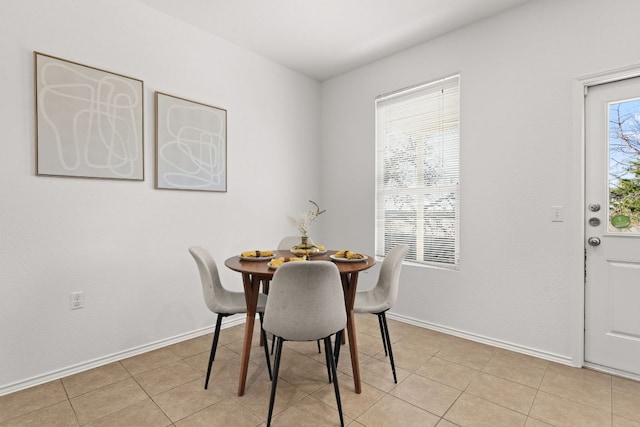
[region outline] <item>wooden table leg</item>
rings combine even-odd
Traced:
[[[361,382],[359,366],[359,360],[353,308],[355,299],[355,293],[357,284],[358,272],[347,275],[342,275],[343,288],[345,293],[345,302],[347,318],[347,330],[349,342],[350,352],[354,382],[354,387],[357,394],[361,394]]]
[[[262,278],[264,279],[261,279],[263,292],[264,294],[268,294],[270,280],[266,279]],[[268,345],[268,343],[264,343],[263,337],[261,333],[260,336],[260,346]]]
[[[354,382],[355,392],[359,395],[361,392],[361,381],[359,367],[359,361],[357,345],[357,341],[354,322],[354,318],[353,311],[350,311],[347,315],[347,327],[349,342],[352,367]]]
[[[243,347],[242,352],[241,359],[240,376],[238,388],[238,396],[243,396],[244,394],[245,387],[248,370],[248,365],[250,356],[252,340],[253,329],[255,320],[255,316],[247,314]]]
[[[240,375],[238,389],[238,396],[243,396],[244,394],[247,375],[251,350],[253,331],[254,327],[259,288],[260,280],[248,274],[243,274],[243,283],[245,291],[245,296],[247,307],[247,311],[243,347],[241,357]]]

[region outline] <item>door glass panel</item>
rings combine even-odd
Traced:
[[[608,232],[640,235],[640,98],[636,99],[627,100],[609,103],[609,139],[609,170],[608,174],[609,186]]]

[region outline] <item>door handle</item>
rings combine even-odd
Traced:
[[[592,246],[599,246],[601,242],[601,240],[597,237],[590,237],[588,240],[588,244]]]

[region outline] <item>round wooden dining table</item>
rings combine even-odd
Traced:
[[[242,274],[242,278],[247,309],[238,391],[238,397],[244,394],[249,362],[259,289],[261,283],[268,285],[276,270],[268,267],[268,260],[259,261],[255,260],[244,260],[237,256],[232,256],[225,261],[225,266]],[[356,262],[344,262],[332,260],[330,256],[338,251],[328,251],[324,254],[312,256],[309,262],[319,260],[334,261],[338,268],[340,273],[345,299],[345,308],[347,316],[347,330],[355,390],[357,394],[361,393],[361,386],[357,342],[353,309],[359,272],[374,266],[375,261],[371,256],[367,256],[364,260]],[[296,257],[289,251],[273,251],[276,257]]]

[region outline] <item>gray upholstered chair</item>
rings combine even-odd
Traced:
[[[287,236],[282,239],[278,245],[277,250],[290,250],[294,246],[300,244],[301,240],[301,236]],[[317,344],[318,353],[321,353],[320,341],[318,339]],[[307,243],[314,244],[310,237]],[[274,350],[274,346],[272,342],[272,355]],[[265,292],[268,292],[268,285],[265,290]],[[264,284],[263,287],[264,289]]]
[[[280,250],[290,250],[292,247],[301,243],[301,237],[299,236],[287,236],[282,239],[278,245],[277,249]]]
[[[201,247],[190,247],[189,251],[196,263],[199,271],[205,303],[210,311],[217,314],[217,318],[204,387],[207,390],[218,342],[221,326],[221,322],[223,318],[234,314],[247,313],[245,297],[243,292],[236,292],[230,291],[224,288],[220,280],[216,263],[208,251]],[[259,313],[261,324],[268,296],[259,293],[257,307],[256,311]],[[265,345],[265,355],[269,377],[272,378],[271,367],[267,346]],[[263,328],[261,331],[263,339],[266,343],[266,336]]]
[[[284,341],[315,341],[323,339],[325,347],[326,361],[334,387],[341,426],[344,424],[334,357],[330,337],[335,334],[336,342],[340,342],[342,331],[346,325],[346,316],[344,296],[339,271],[336,265],[329,261],[307,261],[286,263],[278,267],[272,281],[264,315],[264,329],[276,337],[276,350],[267,425],[270,427],[276,393],[279,368]]]
[[[385,312],[393,306],[397,298],[402,261],[408,250],[408,246],[403,244],[393,247],[384,258],[376,285],[370,289],[356,292],[354,307],[354,313],[371,313],[377,315],[381,332],[385,355],[389,355],[394,381],[397,384],[397,379],[393,355]]]

